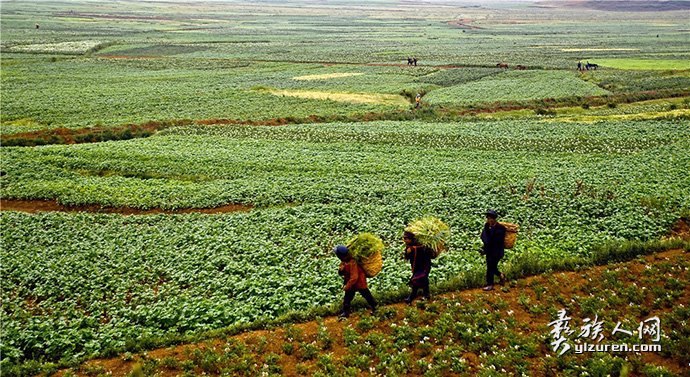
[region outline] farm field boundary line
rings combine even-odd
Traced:
[[[381,67],[399,67],[403,68],[408,67],[411,69],[418,67],[423,68],[448,69],[473,68],[496,68],[496,65],[490,64],[451,64],[429,65],[420,64],[416,66],[411,66],[405,63],[381,63],[371,62],[367,63],[355,62],[329,61],[296,60],[283,60],[261,59],[256,59],[251,62],[266,63],[282,63],[305,64],[321,64],[325,66],[335,66],[339,65],[348,66],[358,66]],[[528,69],[539,70],[552,70],[541,67],[529,66],[523,66]]]
[[[9,199],[0,199],[0,211],[15,211],[31,213],[50,212],[79,212],[102,213],[112,213],[126,215],[178,214],[198,213],[209,214],[217,214],[237,212],[247,212],[255,208],[251,205],[239,204],[227,204],[222,206],[211,208],[189,208],[170,210],[166,210],[158,208],[143,209],[128,207],[105,207],[97,205],[66,206],[50,200],[31,200]]]
[[[648,91],[616,94],[604,96],[578,97],[559,99],[544,99],[519,102],[502,102],[456,107],[423,106],[421,110],[402,110],[377,113],[373,112],[345,116],[341,115],[312,115],[303,118],[291,117],[276,118],[264,120],[245,120],[218,118],[195,120],[185,119],[154,121],[138,124],[130,124],[110,127],[98,126],[72,129],[66,128],[58,128],[6,135],[0,135],[0,147],[23,146],[31,147],[43,145],[88,143],[148,137],[163,129],[179,126],[188,126],[194,124],[211,125],[230,124],[256,126],[281,126],[285,125],[342,122],[365,122],[389,120],[399,121],[410,120],[455,121],[463,117],[489,113],[520,110],[554,109],[572,106],[600,106],[621,103],[631,103],[657,99],[686,97],[690,96],[690,90],[669,90],[667,91]]]
[[[321,64],[325,66],[334,66],[338,65],[349,66],[391,67],[406,67],[415,68],[405,63],[376,63],[372,62],[368,63],[333,61],[296,60],[255,59],[250,61],[242,60],[242,62],[253,63],[281,63],[304,64]],[[167,56],[143,55],[128,55],[105,54],[94,56],[101,59],[108,59],[125,60],[129,59],[136,60],[161,60],[172,59]],[[495,68],[495,65],[467,64],[444,64],[440,65],[425,65],[426,68],[448,69],[469,68]],[[527,68],[536,69],[544,69],[540,67],[532,67],[526,66]],[[228,60],[226,59],[210,59],[213,60]]]
[[[548,276],[543,274],[511,280],[506,287],[487,294],[479,288],[450,291],[435,296],[431,302],[421,302],[414,306],[409,306],[399,302],[380,307],[374,316],[360,311],[355,313],[346,321],[340,321],[331,315],[292,324],[278,323],[258,329],[247,329],[231,334],[219,334],[195,341],[151,350],[145,353],[116,357],[93,359],[69,370],[79,376],[88,375],[89,371],[98,370],[116,376],[125,376],[150,361],[158,367],[168,368],[161,360],[166,359],[169,366],[174,358],[181,362],[193,360],[198,363],[200,359],[193,357],[196,351],[222,350],[234,344],[246,344],[250,350],[261,339],[270,339],[267,351],[281,356],[279,363],[282,375],[296,375],[295,366],[301,360],[303,365],[311,363],[297,354],[285,353],[283,345],[289,337],[288,331],[300,335],[306,339],[316,339],[315,343],[323,341],[324,332],[331,335],[331,346],[323,349],[336,356],[334,361],[344,362],[342,356],[348,352],[345,336],[346,329],[356,327],[370,334],[374,332],[390,334],[391,321],[397,322],[407,317],[411,310],[421,316],[427,312],[439,314],[433,305],[458,305],[471,308],[473,302],[478,302],[479,309],[494,311],[499,305],[502,311],[513,312],[512,318],[528,327],[530,332],[539,332],[549,319],[547,314],[529,310],[525,305],[525,297],[539,302],[539,295],[535,296],[536,288],[544,287],[547,292],[562,292],[567,296],[576,297],[587,292],[580,290],[585,286],[587,277],[603,285],[605,277],[613,271],[630,271],[629,280],[635,280],[643,276],[644,271],[652,265],[658,265],[690,258],[690,254],[682,249],[671,249],[640,258],[573,271],[564,271]],[[649,353],[641,356],[645,362],[664,366],[675,373],[682,374],[682,370],[675,358],[665,358],[655,354]],[[472,369],[480,366],[476,353],[468,351],[463,355]],[[373,320],[372,327],[364,328],[360,324]],[[68,371],[63,369],[52,375],[61,376]],[[664,309],[654,312],[667,314],[670,310]],[[537,362],[537,358],[531,357],[530,362]],[[204,368],[198,364],[196,368]]]
[[[423,68],[442,69],[480,68],[496,68],[496,65],[490,64],[451,64],[425,65],[411,66],[405,63],[380,63],[372,62],[366,63],[354,62],[332,61],[298,60],[283,60],[261,59],[255,59],[250,61],[244,60],[237,61],[248,64],[255,63],[280,63],[303,64],[319,64],[329,67],[341,65],[346,66],[388,67],[396,67],[413,69],[417,67]],[[127,60],[168,60],[172,58],[166,56],[144,55],[128,55],[105,54],[101,55],[95,55],[96,58],[104,59]],[[547,68],[539,66],[523,65],[519,68],[522,70],[563,70],[560,68]],[[514,63],[514,67],[507,68],[513,70],[520,64]],[[217,59],[209,59],[219,61],[228,59]]]

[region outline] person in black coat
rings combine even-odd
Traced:
[[[420,244],[415,237],[413,233],[407,232],[403,232],[403,240],[406,246],[404,258],[410,260],[412,273],[409,284],[412,290],[410,294],[404,301],[408,304],[412,303],[417,295],[419,289],[423,290],[424,299],[430,300],[429,281],[429,277],[431,265],[432,250],[427,247]]]
[[[505,284],[505,275],[498,270],[498,263],[504,256],[504,244],[506,232],[506,228],[497,221],[498,213],[493,210],[489,210],[485,213],[486,219],[485,224],[481,234],[481,239],[483,244],[481,253],[486,256],[487,270],[486,277],[487,285],[483,290],[488,291],[493,290],[494,280],[494,276],[500,276],[500,284]]]

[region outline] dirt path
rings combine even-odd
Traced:
[[[395,323],[405,322],[411,310],[416,310],[422,318],[431,305],[440,305],[440,313],[457,306],[470,307],[474,302],[485,306],[484,313],[500,308],[510,313],[521,331],[540,333],[545,331],[546,325],[552,319],[549,313],[532,311],[531,305],[525,303],[525,298],[536,305],[543,301],[536,292],[538,288],[543,288],[547,295],[560,294],[565,301],[582,300],[593,283],[599,289],[605,285],[606,274],[617,271],[625,277],[625,284],[648,284],[649,267],[664,268],[681,264],[686,265],[690,262],[690,254],[681,250],[671,250],[628,262],[596,267],[575,272],[561,272],[530,277],[514,281],[505,288],[486,293],[479,289],[472,289],[435,296],[431,303],[424,306],[411,307],[400,303],[387,306],[379,310],[389,314],[384,317],[371,317],[368,313],[358,312],[345,321],[339,321],[334,317],[327,317],[320,322],[312,321],[294,325],[291,330],[285,327],[245,332],[234,336],[215,339],[200,343],[175,346],[124,357],[92,360],[71,372],[81,376],[96,371],[124,377],[144,364],[155,365],[157,376],[175,376],[181,373],[180,366],[191,365],[195,374],[216,374],[207,370],[200,355],[222,354],[238,344],[258,360],[269,354],[280,355],[278,362],[282,375],[298,375],[308,368],[310,374],[318,368],[319,358],[306,360],[298,354],[286,353],[284,346],[295,333],[304,343],[321,344],[324,331],[333,339],[333,345],[325,351],[320,350],[320,355],[327,355],[334,360],[347,363],[345,359],[353,357],[343,339],[346,329],[359,328],[361,321],[378,318],[371,329],[364,332],[391,335]],[[640,355],[644,363],[662,366],[682,376],[683,370],[680,361],[653,352]],[[550,353],[548,346],[542,345],[543,350],[529,359],[533,369],[531,375],[543,375],[540,371],[549,358],[540,352]],[[477,371],[480,367],[480,355],[468,351],[462,355],[471,371]],[[679,299],[687,302],[690,298],[690,292],[687,288]],[[667,308],[654,309],[654,315],[671,310]],[[655,286],[647,286],[651,290],[664,286],[664,279]],[[651,307],[653,298],[648,297],[644,307]],[[425,357],[413,350],[413,359]],[[296,366],[303,368],[302,372],[296,370]],[[64,370],[55,375],[63,376]]]
[[[65,206],[54,201],[44,200],[28,200],[2,199],[0,202],[0,211],[17,211],[30,213],[53,212],[77,212],[100,213],[113,213],[127,215],[175,214],[192,213],[217,214],[236,212],[248,212],[254,207],[250,205],[234,204],[229,204],[212,208],[190,208],[171,210],[167,210],[158,208],[148,209],[141,209],[129,207],[105,207],[97,205]]]

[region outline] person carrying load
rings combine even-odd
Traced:
[[[342,276],[344,280],[344,284],[343,289],[345,293],[342,312],[337,316],[342,319],[349,317],[351,310],[351,303],[356,293],[359,292],[371,307],[372,312],[376,310],[377,303],[370,291],[369,291],[366,279],[366,275],[362,267],[349,254],[348,249],[345,245],[340,245],[335,248],[335,254],[341,261],[338,271],[338,274]]]
[[[439,256],[445,249],[445,242],[449,235],[449,227],[438,218],[428,216],[414,221],[405,228],[403,235],[403,241],[406,247],[404,257],[411,262],[412,275],[409,282],[411,289],[409,296],[404,300],[407,304],[411,304],[416,297],[419,289],[422,289],[424,300],[430,300],[429,280],[429,276],[432,264],[431,260]]]
[[[485,214],[486,220],[480,236],[483,245],[479,253],[485,255],[487,267],[486,278],[487,284],[483,291],[489,291],[493,290],[494,280],[494,276],[499,276],[501,285],[505,284],[506,276],[498,270],[498,263],[504,257],[505,249],[511,249],[514,245],[517,235],[519,229],[519,225],[511,223],[497,221],[498,213],[494,210],[488,210]]]

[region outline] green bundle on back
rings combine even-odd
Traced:
[[[405,231],[412,233],[420,244],[429,248],[433,251],[432,258],[436,258],[441,252],[445,250],[445,243],[450,234],[449,226],[437,218],[432,216],[428,216],[411,222],[405,229]]]
[[[370,233],[361,233],[353,238],[347,243],[347,247],[352,258],[356,260],[363,268],[367,277],[374,277],[382,270],[382,252],[384,248],[384,245],[381,239],[375,235]]]

